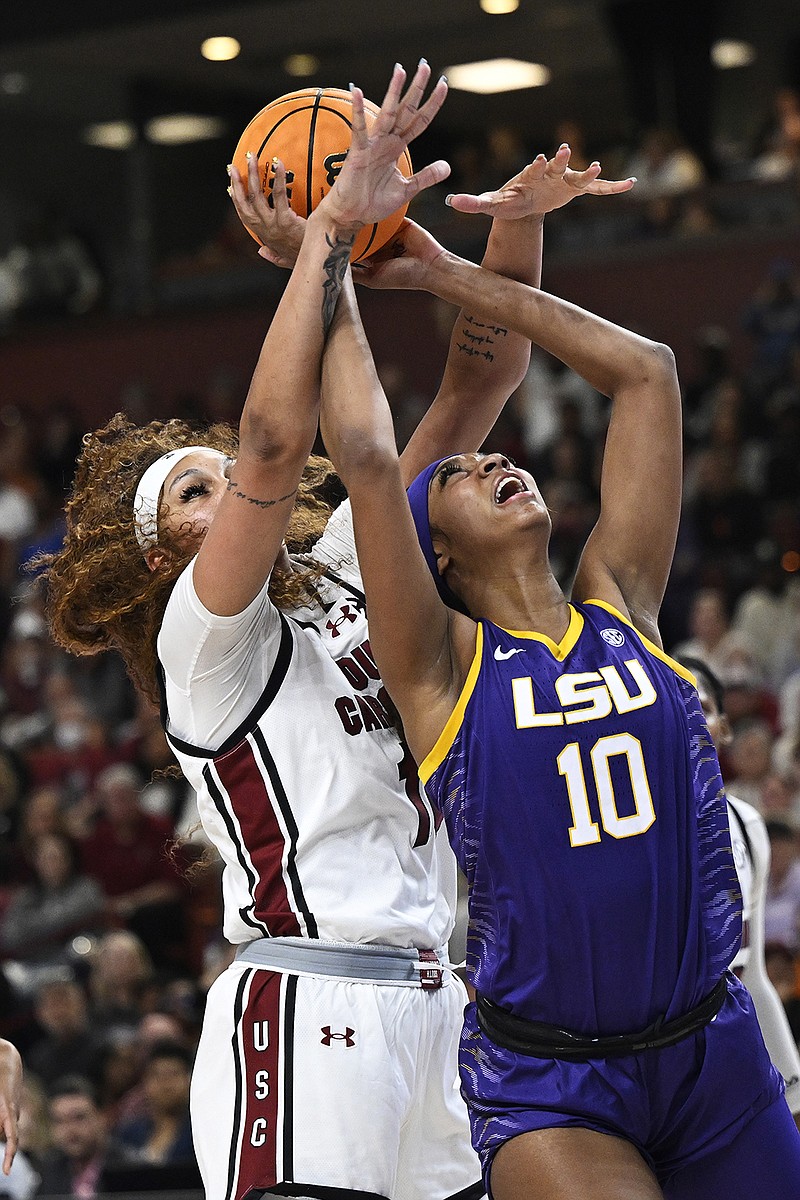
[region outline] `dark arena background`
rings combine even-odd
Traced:
[[[413,203],[409,215],[465,257],[480,260],[489,221],[449,211],[444,196],[497,188],[537,154],[569,141],[575,167],[600,159],[605,178],[639,177],[630,195],[579,200],[546,218],[543,288],[674,348],[682,384],[685,426],[684,516],[661,623],[665,649],[704,657],[720,674],[734,734],[721,763],[732,792],[758,807],[779,839],[767,905],[768,966],[797,1038],[800,1034],[800,81],[800,6],[796,0],[444,0],[270,0],[225,5],[204,0],[89,0],[77,5],[9,1],[0,22],[0,796],[0,1034],[18,1044],[27,1067],[20,1158],[34,1177],[54,1152],[47,1093],[61,1074],[80,1075],[95,1085],[87,1105],[114,1148],[146,1103],[161,1104],[179,1128],[186,1121],[189,1070],[208,989],[231,955],[221,935],[217,869],[185,871],[204,857],[188,785],[162,771],[172,760],[156,714],[138,700],[116,658],[68,659],[49,641],[28,560],[60,544],[63,506],[82,434],[122,409],[138,421],[171,416],[235,421],[286,275],[260,259],[228,200],[226,167],[246,122],[269,100],[300,87],[357,85],[379,103],[395,60],[412,69],[422,55],[450,77],[451,93],[431,129],[410,148],[415,167],[443,156],[453,177]],[[491,441],[533,472],[553,513],[553,562],[565,585],[597,512],[597,467],[607,415],[607,402],[559,364],[535,350],[527,379],[509,403]],[[426,295],[360,290],[363,317],[402,446],[438,387],[454,312]],[[170,1163],[109,1166],[107,1186],[120,1193],[200,1196],[188,1135]],[[37,893],[51,855],[62,856],[83,897],[83,907],[31,914],[19,898]],[[114,868],[115,822],[137,829],[138,861]],[[149,1079],[154,1045],[177,1045],[170,1082]],[[478,86],[454,68],[512,59]],[[18,1168],[16,1198],[42,1195]],[[169,859],[176,833],[189,839]]]

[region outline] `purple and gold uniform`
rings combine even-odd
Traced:
[[[642,637],[611,605],[591,601],[570,607],[569,629],[559,644],[537,633],[504,630],[486,621],[479,621],[475,656],[456,709],[420,770],[428,794],[444,813],[453,847],[471,888],[466,970],[478,993],[505,1013],[595,1039],[631,1034],[684,1017],[715,989],[736,952],[741,934],[741,898],[732,855],[722,779],[691,674]],[[556,1125],[581,1125],[624,1136],[639,1146],[661,1180],[730,1140],[759,1112],[780,1098],[780,1079],[768,1061],[747,991],[731,977],[721,1010],[711,1023],[671,1047],[581,1062],[523,1055],[494,1044],[478,1027],[474,1004],[467,1012],[461,1050],[462,1087],[471,1109],[473,1140],[487,1174],[492,1155],[505,1140],[527,1130]],[[698,1039],[705,1042],[699,1069]]]

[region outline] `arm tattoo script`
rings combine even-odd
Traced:
[[[235,498],[239,498],[245,500],[250,504],[254,505],[262,509],[266,509],[280,503],[293,498],[297,494],[297,489],[294,489],[290,492],[278,498],[266,500],[252,497],[241,491],[238,484],[234,480],[230,479],[227,484],[227,492],[232,494]]]
[[[486,324],[469,315],[464,315],[465,325],[461,332],[465,340],[457,345],[458,350],[471,357],[475,355],[481,356],[489,362],[494,361],[494,353],[488,348],[507,335],[508,329],[502,326]]]
[[[354,240],[354,236],[348,239],[344,238],[338,238],[333,242],[326,234],[326,240],[331,250],[323,265],[323,270],[326,277],[323,287],[323,300],[322,309],[323,331],[326,336],[330,328],[349,259]]]

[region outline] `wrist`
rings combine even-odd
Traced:
[[[313,222],[314,226],[323,228],[327,234],[339,240],[353,242],[363,226],[364,223],[345,219],[341,213],[337,212],[335,202],[329,199],[329,193],[317,206],[308,217],[309,222]]]

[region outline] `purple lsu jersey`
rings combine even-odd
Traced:
[[[736,953],[741,935],[741,897],[732,854],[722,779],[691,674],[640,635],[620,613],[602,601],[570,606],[571,622],[560,644],[533,632],[506,631],[486,621],[479,622],[475,656],[459,701],[438,742],[419,769],[428,794],[444,813],[452,845],[471,888],[466,971],[478,992],[520,1017],[565,1027],[590,1037],[641,1031],[660,1017],[672,1019],[690,1010],[712,989]]]

